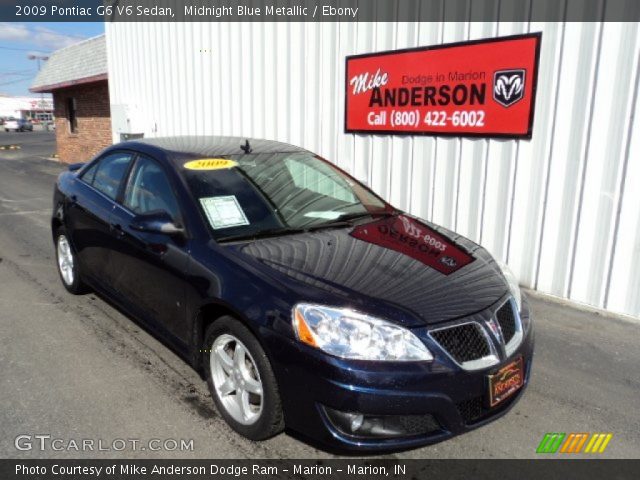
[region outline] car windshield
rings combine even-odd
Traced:
[[[316,229],[346,226],[355,219],[391,214],[393,209],[368,189],[340,171],[328,162],[308,152],[275,153],[228,155],[215,159],[185,160],[183,171],[190,189],[208,221],[217,240],[223,241],[300,232]]]

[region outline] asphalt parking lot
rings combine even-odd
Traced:
[[[55,151],[54,133],[42,132],[8,134],[0,131],[0,145],[18,143],[20,150],[0,150],[0,391],[0,457],[11,458],[163,458],[304,458],[331,457],[284,433],[263,443],[253,443],[232,432],[216,412],[203,380],[178,357],[133,322],[94,294],[77,297],[67,294],[58,279],[49,227],[52,189],[56,176],[65,167],[47,158]],[[543,435],[548,432],[611,432],[614,436],[602,458],[637,458],[640,452],[640,368],[640,323],[580,310],[534,297],[531,301],[536,322],[537,348],[531,385],[521,401],[503,419],[465,435],[434,446],[393,454],[398,458],[532,458]],[[115,439],[193,439],[193,451],[142,451],[127,447],[123,451],[17,450],[14,444],[16,436],[44,434],[63,439],[103,439],[108,445]]]
[[[3,155],[3,158],[20,158],[25,157],[34,158],[50,158],[55,152],[55,132],[49,132],[41,130],[38,126],[34,131],[18,132],[5,132],[0,126],[0,151]],[[21,147],[15,150],[7,148],[16,146]],[[20,150],[24,148],[24,152]]]

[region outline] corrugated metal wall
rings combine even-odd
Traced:
[[[439,23],[172,23],[116,23],[107,25],[110,89],[115,138],[120,127],[151,136],[186,134],[212,134],[254,136],[290,142],[320,153],[365,182],[396,206],[452,229],[484,245],[511,266],[524,286],[617,312],[640,316],[640,110],[638,101],[640,30],[637,23],[537,23],[529,22]],[[532,141],[344,135],[344,59],[345,55],[537,31],[543,31],[534,129]],[[471,8],[483,8],[483,2],[474,1]]]

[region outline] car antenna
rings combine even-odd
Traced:
[[[245,144],[240,146],[240,148],[246,153],[244,154],[248,154],[252,152],[252,148],[251,147],[248,139],[246,139],[245,142]]]

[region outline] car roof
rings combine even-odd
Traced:
[[[218,156],[244,154],[242,147],[248,140],[252,154],[267,153],[278,153],[307,152],[302,148],[282,142],[244,137],[212,136],[175,136],[144,139],[138,139],[114,145],[112,148],[124,149],[129,148],[152,154],[160,154],[172,160],[179,160],[188,157],[208,158]]]

